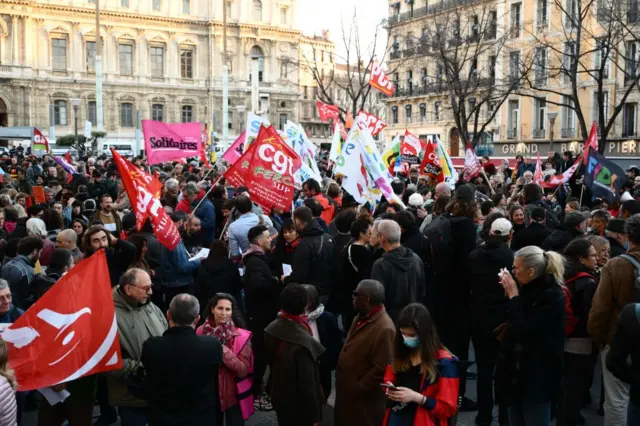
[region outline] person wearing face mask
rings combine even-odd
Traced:
[[[197,336],[213,336],[222,344],[223,362],[218,374],[218,386],[221,416],[217,424],[231,426],[241,426],[254,412],[254,405],[253,394],[249,392],[252,388],[253,354],[251,343],[252,333],[245,328],[243,319],[233,296],[226,293],[217,293],[212,297],[204,311],[206,318],[205,323],[196,329]]]
[[[610,252],[611,258],[617,257],[627,252],[628,246],[628,237],[624,231],[625,221],[624,219],[615,218],[610,220],[606,228],[605,237],[610,243]]]
[[[551,401],[557,391],[562,374],[565,333],[565,309],[564,296],[560,286],[564,283],[564,268],[562,256],[555,252],[546,251],[534,246],[528,246],[515,253],[513,268],[513,276],[504,268],[498,276],[507,298],[507,321],[496,328],[495,333],[501,344],[500,352],[495,372],[496,386],[500,388],[501,402],[508,406],[509,421],[512,426],[549,426]]]
[[[105,249],[107,257],[107,262],[109,270],[112,286],[117,285],[121,276],[127,269],[131,262],[135,260],[137,250],[135,246],[129,242],[121,239],[116,238],[101,225],[93,225],[85,233],[83,237],[83,246],[86,258],[90,257],[94,253],[101,249]]]
[[[439,339],[435,326],[428,311],[422,304],[415,303],[404,307],[397,318],[397,326],[400,333],[396,333],[393,359],[387,367],[382,384],[386,390],[388,400],[385,418],[383,426],[399,425],[422,426],[445,425],[449,419],[455,416],[457,411],[459,382],[458,373],[458,359],[446,349]]]
[[[360,282],[353,293],[352,302],[357,315],[350,328],[343,348],[340,354],[336,372],[335,426],[381,426],[385,413],[385,395],[381,387],[386,367],[393,354],[393,347],[396,331],[394,324],[385,309],[385,288],[379,281],[367,279]]]
[[[563,253],[566,259],[565,274],[565,297],[569,296],[573,317],[567,316],[566,322],[567,326],[564,353],[564,368],[557,413],[558,423],[564,426],[574,426],[581,424],[582,416],[580,412],[585,393],[589,389],[590,379],[594,365],[592,354],[593,342],[587,330],[588,317],[592,302],[597,286],[597,282],[594,275],[597,268],[598,256],[596,249],[588,240],[581,238],[570,242]]]

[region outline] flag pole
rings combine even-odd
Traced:
[[[220,176],[212,186],[206,191],[204,195],[193,210],[191,214],[195,214],[195,213],[201,204],[214,187],[217,186],[217,185],[224,176],[225,175],[221,176]]]
[[[585,186],[583,183],[581,186],[581,192],[580,199],[579,203],[581,207],[582,205],[583,194],[584,192]]]
[[[490,182],[489,178],[488,178],[484,169],[484,167],[482,167],[481,172],[483,175],[487,183],[490,188],[492,195],[495,194],[495,191]]]

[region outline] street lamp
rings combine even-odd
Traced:
[[[80,150],[78,135],[78,111],[81,101],[79,98],[74,98],[70,100],[73,107],[74,113],[74,140],[75,146],[78,154],[79,156]]]
[[[558,115],[558,112],[554,111],[550,111],[546,113],[549,121],[550,129],[550,151],[553,152],[553,147],[554,127],[555,121]]]

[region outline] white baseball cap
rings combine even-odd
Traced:
[[[505,218],[497,218],[492,224],[490,230],[490,235],[505,236],[509,235],[512,229],[512,225],[510,221]]]

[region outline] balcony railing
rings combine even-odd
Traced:
[[[533,129],[532,132],[532,137],[536,139],[541,139],[546,137],[546,133],[545,129]]]
[[[399,50],[395,51],[390,52],[390,60],[400,59],[402,56],[402,52]]]
[[[518,129],[516,128],[510,128],[512,129],[507,129],[507,139],[516,139],[518,133]]]
[[[390,27],[406,21],[416,18],[423,17],[423,16],[437,14],[444,11],[462,6],[481,2],[479,0],[442,0],[438,3],[416,8],[414,10],[391,16],[387,19],[387,23]]]
[[[547,77],[546,73],[542,74],[536,73],[535,78],[535,85],[539,87],[540,86],[545,86],[547,83]]]
[[[561,137],[564,138],[572,138],[576,136],[576,128],[574,127],[570,128],[561,128]]]

